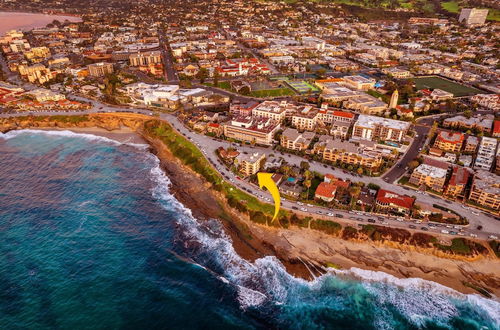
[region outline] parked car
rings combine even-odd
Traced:
[[[430,230],[426,227],[421,227],[421,230],[427,231]]]
[[[341,214],[335,214],[335,216],[339,218],[343,218],[344,216]]]
[[[414,225],[409,225],[409,228],[414,229],[416,229],[416,226]]]
[[[499,238],[495,235],[489,235],[489,238],[492,239],[496,240]]]
[[[445,234],[449,234],[449,231],[444,229],[443,230],[442,228],[441,233]]]
[[[374,219],[368,219],[367,221],[371,223],[376,223],[376,220]]]

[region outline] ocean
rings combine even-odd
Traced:
[[[59,15],[53,15],[37,13],[9,12],[0,12],[0,36],[13,29],[25,31],[32,30],[30,29],[44,27],[55,20],[59,20],[61,23],[67,20],[71,22],[81,22],[81,18],[73,16]]]
[[[169,190],[169,178],[161,171],[158,160],[144,145],[124,144],[102,137],[65,131],[23,130],[0,135],[0,329],[265,329],[500,329],[500,303],[477,295],[465,295],[433,282],[416,279],[399,279],[384,273],[355,269],[332,272],[310,282],[290,276],[276,258],[269,256],[250,263],[238,256],[217,220],[199,223],[186,208],[173,197]]]

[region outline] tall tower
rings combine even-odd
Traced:
[[[394,107],[395,109],[398,103],[399,93],[397,89],[392,93],[392,94],[389,105],[389,108],[393,109]]]

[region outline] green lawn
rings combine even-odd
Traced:
[[[455,97],[468,96],[477,94],[482,92],[478,89],[466,86],[435,76],[430,77],[416,78],[412,78],[414,81],[418,90],[423,89],[433,89],[437,88],[454,94]]]
[[[295,94],[291,89],[287,88],[280,88],[280,89],[260,90],[251,91],[250,96],[257,97],[275,97],[284,96],[295,95]]]

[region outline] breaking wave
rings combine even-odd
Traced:
[[[184,247],[197,246],[191,252],[195,251],[193,258],[219,274],[218,279],[236,288],[238,302],[242,309],[271,310],[277,314],[276,318],[286,324],[288,318],[296,318],[293,328],[318,327],[312,315],[316,312],[320,313],[325,310],[342,312],[348,310],[362,314],[365,309],[372,309],[373,315],[366,317],[376,329],[393,329],[402,323],[419,328],[424,328],[431,324],[452,329],[459,319],[472,328],[486,328],[496,329],[500,327],[500,305],[497,301],[484,298],[478,295],[466,295],[434,282],[417,278],[399,279],[389,274],[355,268],[348,270],[333,270],[311,281],[296,278],[289,274],[277,258],[269,256],[250,262],[239,256],[233,248],[231,239],[225,233],[221,224],[215,220],[200,222],[195,219],[190,210],[183,206],[169,191],[170,181],[160,168],[158,159],[151,155],[154,165],[150,171],[156,184],[153,190],[153,197],[161,201],[166,210],[174,208],[178,215],[177,222],[182,231]]]

